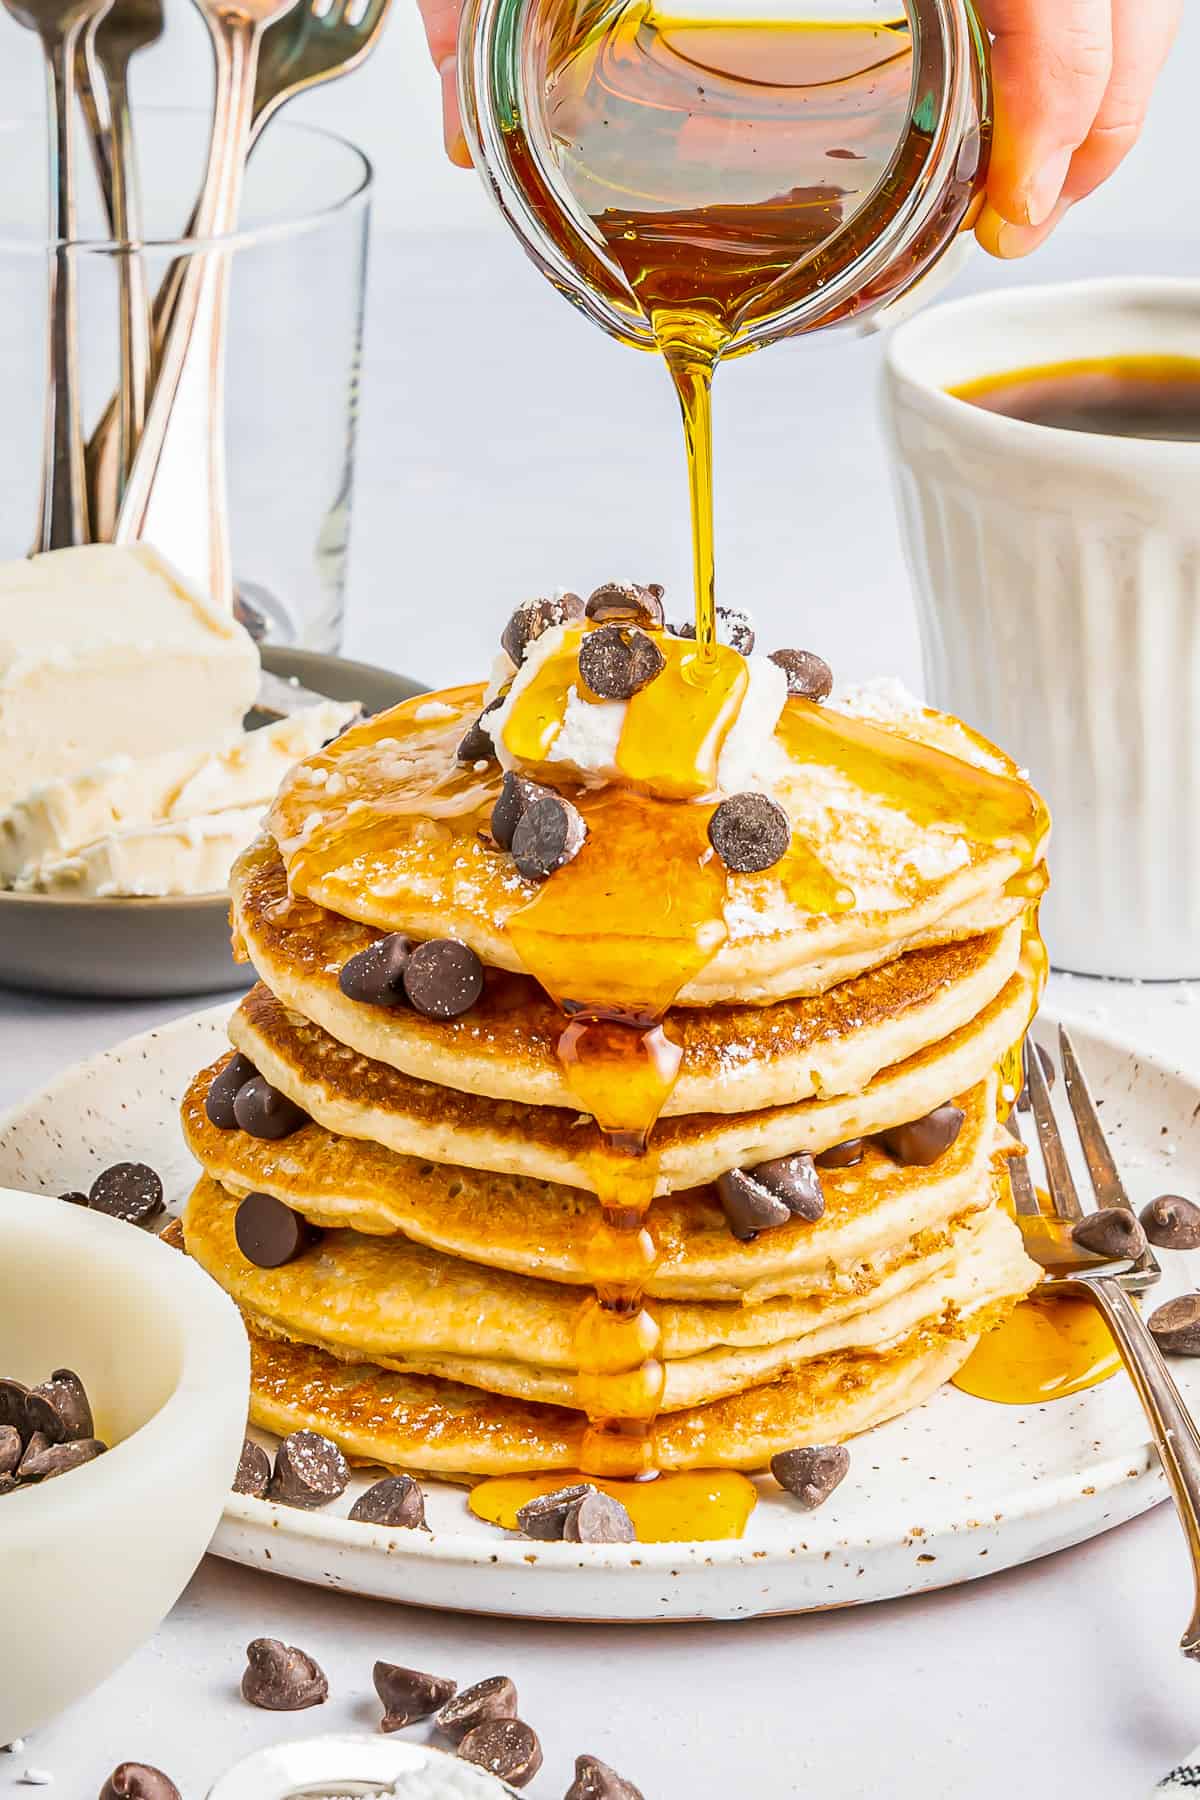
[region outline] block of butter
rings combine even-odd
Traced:
[[[143,756],[205,742],[225,742],[253,703],[258,679],[258,655],[246,631],[196,593],[150,548],[99,545],[68,549],[0,565],[0,809],[43,784],[121,754]]]
[[[157,826],[250,807],[264,808],[293,764],[312,754],[358,716],[360,708],[327,700],[252,732],[241,732],[213,748],[194,746],[141,758],[111,757],[93,769],[46,784],[0,813],[0,886],[35,891],[43,886],[43,868],[60,864],[97,842],[149,831]],[[155,838],[155,855],[164,840]]]
[[[226,889],[231,866],[240,852],[253,840],[261,824],[262,806],[227,810],[179,822],[170,822],[100,839],[69,858],[42,863],[33,886],[38,892],[85,898],[219,894]]]

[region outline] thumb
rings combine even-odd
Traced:
[[[444,138],[447,155],[457,166],[470,167],[471,163],[462,127],[458,103],[457,80],[457,42],[460,6],[459,0],[418,0],[430,52],[441,80]]]

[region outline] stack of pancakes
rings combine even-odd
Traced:
[[[491,756],[465,763],[458,752],[486,697],[474,686],[407,703],[353,729],[294,771],[233,877],[233,931],[260,978],[230,1023],[241,1065],[302,1110],[303,1122],[279,1138],[212,1121],[207,1094],[230,1059],[200,1073],[183,1103],[185,1135],[204,1172],[184,1215],[185,1246],[242,1307],[253,1342],[252,1419],[269,1430],[319,1429],[357,1460],[460,1477],[588,1467],[598,1371],[583,1367],[579,1318],[599,1276],[614,1145],[589,1108],[587,1077],[564,1051],[564,1006],[627,1003],[635,969],[669,965],[681,975],[659,1024],[676,1062],[643,1149],[619,1146],[648,1203],[624,1228],[650,1234],[640,1286],[657,1383],[643,1466],[757,1468],[789,1446],[839,1441],[924,1400],[1037,1279],[1009,1216],[997,1114],[1011,1094],[1012,1057],[1035,1009],[1043,966],[1034,921],[1045,813],[1012,764],[949,718],[922,710],[789,699],[775,736],[773,787],[800,844],[845,896],[835,911],[812,912],[781,872],[735,873],[701,849],[709,912],[689,911],[694,802],[563,783],[588,825],[583,850],[542,882],[524,877],[490,830],[504,771]],[[483,962],[482,994],[455,1017],[351,998],[338,980],[347,962],[388,933],[467,944]],[[794,1156],[815,1158],[824,1211],[739,1236],[720,1178]],[[281,1266],[260,1267],[241,1252],[234,1222],[246,1196],[267,1194],[315,1227]],[[534,979],[550,963],[579,969],[569,996]],[[940,1131],[899,1130],[938,1111]],[[622,993],[596,992],[616,970]]]

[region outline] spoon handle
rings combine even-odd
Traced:
[[[75,198],[71,122],[75,97],[75,57],[81,24],[42,36],[50,118],[50,234],[53,247],[49,255],[48,296],[49,361],[40,512],[36,547],[43,551],[87,543],[89,537],[87,495],[81,422],[76,273],[72,243],[75,233]]]

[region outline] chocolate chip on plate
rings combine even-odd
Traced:
[[[711,815],[708,826],[708,839],[728,869],[742,873],[761,872],[776,865],[785,855],[790,845],[791,827],[788,815],[776,802],[761,793],[745,792],[730,797],[719,804]]]
[[[0,1476],[10,1475],[16,1470],[22,1458],[23,1446],[21,1434],[12,1424],[0,1425]]]
[[[420,1485],[409,1475],[401,1474],[379,1480],[365,1490],[355,1501],[348,1515],[352,1520],[397,1528],[418,1529],[425,1525],[424,1496]]]
[[[665,618],[662,602],[664,590],[660,584],[645,584],[609,582],[596,587],[587,601],[585,611],[588,618],[603,624],[633,625],[651,629],[663,629]]]
[[[267,1497],[282,1504],[308,1509],[318,1508],[330,1503],[344,1492],[349,1480],[350,1471],[342,1452],[330,1439],[310,1430],[299,1430],[285,1437],[279,1448]]]
[[[502,705],[504,696],[500,695],[484,708],[459,742],[456,752],[456,761],[466,764],[495,759],[496,754],[495,742],[484,722],[488,716]]]
[[[119,1162],[102,1171],[93,1183],[89,1195],[89,1202],[92,1209],[134,1224],[143,1224],[163,1209],[163,1187],[160,1177],[152,1168],[142,1162]]]
[[[607,623],[584,638],[579,651],[579,674],[591,693],[603,699],[628,700],[660,675],[666,666],[666,659],[660,647],[650,635],[635,627]]]
[[[1200,1293],[1190,1293],[1167,1301],[1153,1312],[1147,1321],[1148,1327],[1163,1352],[1190,1356],[1200,1355]]]
[[[529,804],[514,830],[511,849],[518,869],[525,878],[543,880],[574,859],[581,849],[587,834],[587,827],[580,813],[570,802],[553,793],[548,793]]]
[[[821,1182],[812,1157],[805,1152],[788,1157],[775,1159],[748,1170],[732,1169],[717,1179],[717,1195],[733,1235],[743,1242],[753,1241],[760,1231],[786,1223],[795,1216],[813,1222],[823,1215],[825,1204]]]
[[[411,1004],[425,1016],[444,1020],[457,1017],[469,1010],[479,1000],[484,984],[483,965],[474,951],[457,939],[432,939],[419,945],[411,954],[405,975],[406,993]]]
[[[404,934],[396,932],[382,937],[348,959],[339,972],[338,983],[341,993],[354,1002],[392,1008],[407,1005],[404,978],[412,948],[411,940]]]
[[[293,1134],[310,1121],[304,1110],[260,1074],[254,1076],[241,1087],[234,1101],[234,1114],[238,1126],[249,1135],[262,1141],[278,1141]]]
[[[493,808],[490,821],[491,834],[498,845],[505,850],[511,849],[514,835],[521,818],[529,806],[552,791],[511,771],[504,773],[501,790]]]
[[[241,1690],[243,1697],[251,1704],[266,1710],[290,1712],[304,1710],[323,1703],[328,1698],[328,1680],[314,1659],[298,1648],[270,1638],[257,1638],[246,1647],[247,1667],[242,1677]]]
[[[451,1679],[377,1660],[374,1666],[373,1679],[376,1691],[384,1708],[380,1729],[385,1732],[400,1730],[433,1714],[455,1694],[457,1684]]]
[[[563,1800],[644,1800],[642,1793],[634,1784],[622,1777],[607,1764],[595,1757],[586,1754],[576,1757],[574,1778]]]
[[[814,1510],[825,1502],[847,1474],[850,1462],[849,1453],[843,1445],[805,1446],[779,1453],[770,1460],[770,1471],[779,1484],[797,1499],[804,1510]]]
[[[518,1718],[487,1720],[467,1734],[458,1746],[457,1753],[462,1759],[483,1768],[515,1788],[523,1787],[531,1781],[542,1765],[542,1752],[537,1736],[529,1726]]]
[[[529,646],[546,631],[555,627],[581,621],[585,615],[584,603],[579,595],[566,591],[551,597],[534,599],[523,603],[514,610],[501,634],[501,645],[513,663],[519,666],[523,661]]]
[[[769,660],[782,669],[786,676],[788,696],[818,702],[828,697],[833,688],[833,676],[831,668],[821,657],[810,651],[786,648],[772,652]]]
[[[745,656],[751,656],[755,646],[755,632],[749,615],[742,610],[717,606],[715,610],[717,640]],[[695,640],[696,635],[695,623],[689,621],[672,628],[672,634],[676,637]]]
[[[616,1544],[636,1541],[636,1531],[630,1514],[621,1502],[600,1490],[590,1490],[571,1505],[566,1514],[563,1533],[564,1541],[586,1544]]]
[[[905,1166],[929,1166],[938,1160],[956,1141],[965,1119],[963,1110],[948,1102],[920,1118],[880,1132],[878,1137],[883,1146],[896,1161]]]
[[[94,1435],[93,1415],[82,1380],[73,1370],[61,1369],[53,1372],[50,1380],[31,1389],[26,1399],[26,1416],[31,1430],[43,1432],[51,1443],[89,1439]]]
[[[315,1242],[319,1234],[303,1216],[272,1195],[253,1191],[242,1199],[235,1215],[235,1237],[239,1249],[247,1261],[260,1268],[278,1268],[295,1259]]]
[[[572,1485],[536,1496],[521,1507],[516,1515],[518,1528],[528,1538],[540,1541],[557,1541],[562,1539],[567,1514],[571,1507],[589,1492],[595,1491],[592,1484]]]
[[[855,1138],[843,1142],[817,1154],[814,1159],[817,1167],[827,1169],[839,1169],[854,1166],[863,1160],[866,1148],[865,1139]]]
[[[472,1730],[489,1720],[517,1718],[518,1698],[515,1685],[508,1676],[499,1675],[484,1679],[461,1691],[441,1706],[435,1722],[439,1731],[453,1742],[458,1743]]]
[[[1200,1207],[1182,1196],[1166,1194],[1155,1198],[1144,1207],[1140,1215],[1141,1224],[1150,1243],[1159,1248],[1178,1250],[1189,1250],[1200,1247]]]
[[[271,1477],[271,1465],[269,1457],[263,1448],[252,1440],[246,1439],[243,1445],[232,1487],[233,1492],[258,1498],[266,1497]]]
[[[211,1082],[206,1098],[205,1108],[208,1119],[218,1129],[231,1131],[237,1128],[234,1104],[238,1093],[245,1084],[257,1075],[258,1071],[248,1058],[240,1053],[236,1053]]]
[[[1096,1255],[1112,1259],[1137,1259],[1146,1247],[1146,1235],[1137,1218],[1123,1207],[1112,1207],[1098,1210],[1076,1221],[1071,1228],[1071,1236],[1074,1243]]]
[[[109,1777],[100,1792],[98,1800],[181,1800],[180,1789],[160,1770],[148,1765],[127,1762],[118,1766]]]
[[[108,1446],[100,1440],[93,1438],[60,1443],[47,1443],[41,1433],[35,1433],[29,1443],[17,1472],[20,1481],[50,1479],[86,1464],[106,1452]]]

